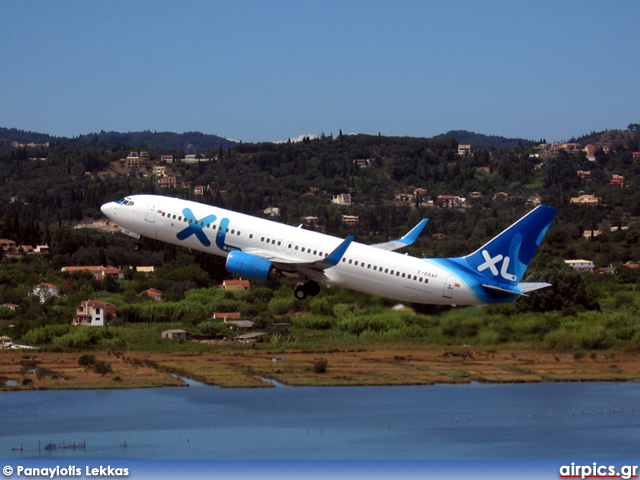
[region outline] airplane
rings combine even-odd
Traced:
[[[343,287],[404,302],[438,305],[482,305],[512,302],[532,291],[551,286],[547,283],[522,283],[521,279],[556,214],[556,208],[542,205],[535,208],[497,236],[469,255],[453,258],[418,258],[394,251],[414,243],[428,222],[425,218],[399,239],[371,245],[354,242],[354,235],[344,239],[297,227],[188,200],[156,195],[138,194],[101,205],[102,213],[121,227],[123,233],[139,240],[142,236],[181,246],[226,257],[226,270],[233,274],[262,281],[288,277],[296,283],[294,294],[299,300],[320,293],[320,284]],[[140,249],[140,244],[136,243],[133,250]]]

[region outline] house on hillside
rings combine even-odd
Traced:
[[[436,205],[447,208],[461,208],[465,206],[466,199],[458,196],[450,195],[439,195],[436,200]]]
[[[256,324],[252,321],[248,320],[225,320],[224,323],[228,325],[229,325],[230,329],[243,330],[248,330],[252,328]]]
[[[263,213],[272,217],[276,217],[281,215],[281,212],[279,207],[269,207],[265,209],[264,209]]]
[[[353,162],[354,165],[359,168],[366,168],[371,166],[371,162],[370,159],[354,159]]]
[[[600,202],[600,198],[595,196],[591,194],[583,194],[578,197],[574,197],[570,199],[570,204],[585,205],[598,205]]]
[[[76,313],[73,319],[73,326],[95,326],[97,327],[108,326],[110,322],[116,318],[116,306],[110,303],[103,301],[94,301],[86,300],[76,307]]]
[[[136,273],[139,273],[147,275],[151,275],[155,273],[155,267],[153,266],[136,266],[135,269]]]
[[[458,155],[463,156],[469,156],[471,153],[471,145],[464,145],[460,144],[458,147]]]
[[[593,273],[595,266],[593,262],[588,260],[584,260],[565,260],[565,263],[572,268],[580,273],[585,272],[589,272]]]
[[[145,295],[157,302],[162,302],[162,300],[163,292],[159,290],[154,288],[150,288],[137,295],[140,296],[145,296]]]
[[[189,335],[187,331],[180,329],[172,329],[161,332],[161,338],[179,342],[188,341]]]
[[[214,312],[212,318],[212,319],[216,320],[224,320],[225,322],[229,319],[240,320],[241,318],[241,313],[239,312]]]
[[[153,176],[158,177],[164,177],[166,174],[166,166],[153,166],[152,173],[153,171]]]
[[[347,193],[342,194],[336,195],[332,197],[332,204],[334,205],[345,206],[350,206],[352,203],[351,194]]]
[[[395,195],[395,200],[396,202],[405,203],[410,203],[414,202],[415,198],[414,195],[406,193],[399,193]]]
[[[592,179],[591,175],[591,171],[586,171],[578,170],[577,173],[578,177],[586,181],[590,181]]]
[[[625,177],[623,176],[614,174],[611,179],[610,181],[610,185],[624,187],[625,183]]]
[[[0,252],[4,255],[8,257],[12,257],[19,254],[18,248],[15,241],[8,239],[0,239]]]
[[[342,222],[348,224],[355,224],[359,222],[359,216],[347,215],[342,215]]]
[[[50,298],[57,297],[59,294],[58,288],[55,285],[44,283],[37,285],[33,288],[31,295],[39,298],[40,303],[43,303]]]
[[[115,279],[123,279],[124,277],[123,273],[121,269],[110,266],[105,267],[103,266],[65,266],[60,270],[63,272],[67,272],[71,273],[81,271],[87,271],[93,274],[96,280],[102,280],[108,276],[112,277]]]
[[[246,344],[252,344],[256,343],[260,340],[269,335],[265,332],[253,332],[251,333],[244,334],[238,336],[233,339],[236,342]]]
[[[158,188],[170,188],[175,189],[177,185],[177,180],[175,176],[165,176],[167,177],[162,177],[157,179],[157,184]]]
[[[224,280],[220,288],[226,291],[246,290],[250,290],[250,284],[249,280],[245,280],[241,279],[235,280],[229,279],[231,280]]]

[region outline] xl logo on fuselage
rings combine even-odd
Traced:
[[[207,216],[199,220],[194,215],[190,208],[184,208],[183,213],[184,217],[189,223],[188,227],[178,233],[176,237],[180,240],[185,240],[193,235],[206,247],[211,247],[211,242],[204,232],[204,227],[209,225],[216,221],[217,216],[213,214]],[[216,233],[215,243],[220,250],[229,252],[235,250],[239,250],[239,248],[226,244],[226,235],[229,228],[230,221],[227,217],[220,220],[219,228]]]
[[[210,224],[216,220],[216,215],[211,214],[199,220],[197,220],[190,208],[185,208],[183,211],[185,218],[189,222],[189,226],[177,234],[177,238],[180,240],[185,240],[194,234],[202,244],[207,247],[211,246],[211,242],[205,234],[203,229],[205,225]]]
[[[510,257],[499,254],[492,258],[491,255],[486,249],[481,252],[485,262],[478,266],[477,269],[480,273],[489,268],[494,277],[499,275],[506,280],[511,281],[516,281],[517,277],[514,275],[507,272],[511,261]],[[502,261],[502,266],[500,270],[498,270],[497,264]]]

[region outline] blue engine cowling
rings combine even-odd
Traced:
[[[276,279],[280,277],[280,272],[274,268],[273,264],[267,260],[261,258],[238,250],[234,250],[228,254],[226,262],[226,269],[228,272],[262,281],[267,281],[272,279]]]

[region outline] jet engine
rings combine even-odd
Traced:
[[[272,263],[257,256],[237,250],[229,253],[226,262],[226,270],[231,273],[262,281],[274,280],[280,278],[280,271],[275,268]]]

